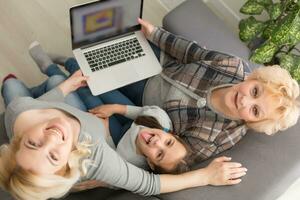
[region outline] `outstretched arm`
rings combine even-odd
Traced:
[[[205,49],[198,45],[196,42],[188,40],[179,36],[173,34],[161,28],[155,27],[150,23],[141,19],[137,19],[142,26],[142,30],[146,37],[157,46],[165,52],[176,59],[179,63],[190,63],[200,61],[204,61],[211,66],[213,66],[224,70],[228,72],[236,74],[237,72],[243,76],[243,68],[249,65],[241,59],[235,56],[220,52],[211,50]]]
[[[98,106],[88,111],[91,113],[101,118],[107,118],[114,114],[118,114],[123,115],[129,118],[134,120],[136,118],[140,115],[145,111],[151,109],[151,108],[155,110],[156,106],[146,106],[142,107],[136,106],[127,105],[115,104],[108,104],[104,105]]]
[[[207,167],[199,169],[178,175],[160,175],[161,185],[161,193],[166,193],[194,187],[209,185],[219,186],[220,185],[232,185],[237,184],[241,182],[241,177],[246,174],[247,169],[243,167],[240,163],[232,162],[228,162],[232,159],[228,157],[220,157],[213,160]]]

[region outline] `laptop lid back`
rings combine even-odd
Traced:
[[[143,0],[103,0],[77,6],[70,8],[70,16],[72,43],[72,49],[91,46],[101,42],[109,41],[124,34],[140,30],[141,28],[137,21],[137,17],[142,17]]]

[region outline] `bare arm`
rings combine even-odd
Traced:
[[[78,88],[86,86],[86,79],[87,81],[88,77],[83,76],[81,70],[78,70],[67,79],[59,85],[58,86],[58,87],[62,92],[64,96],[66,96],[70,93],[78,89]]]
[[[88,111],[91,113],[95,115],[100,118],[107,118],[114,114],[116,114],[125,115],[127,111],[127,107],[126,105],[116,104],[108,104],[104,105],[98,106]]]
[[[241,182],[240,178],[246,174],[247,168],[242,167],[240,163],[232,162],[228,162],[232,158],[224,157],[220,157],[213,160],[207,167],[199,169],[178,175],[160,175],[161,187],[161,193],[165,193],[172,192],[184,189],[202,186],[209,185],[219,186],[220,185],[232,185],[237,184]]]

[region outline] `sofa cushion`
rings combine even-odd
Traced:
[[[211,49],[235,55],[244,59],[248,60],[250,51],[239,39],[226,25],[223,21],[218,18],[205,4],[202,0],[188,0],[181,4],[165,16],[163,20],[163,27],[167,30],[173,33],[184,36],[189,40],[193,40],[199,43],[199,45],[204,47],[208,49]],[[249,65],[253,68],[259,66],[258,64],[252,63],[248,61]]]

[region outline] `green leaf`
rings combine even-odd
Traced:
[[[278,26],[277,26],[272,35],[271,40],[274,43],[280,46],[283,45],[288,44],[292,44],[294,41],[294,36],[293,38],[291,34],[293,34],[297,33],[297,30],[299,30],[299,10],[298,12],[292,13],[289,15],[288,15],[277,24],[282,24]]]
[[[263,30],[266,26],[267,25],[262,22],[258,21],[252,16],[246,19],[241,20],[239,24],[239,30],[240,28],[239,36],[242,41],[247,42],[251,40],[259,33],[263,31]]]
[[[256,15],[261,14],[264,9],[264,6],[263,6],[255,1],[251,0],[248,1],[241,7],[240,12],[244,14],[252,15]]]
[[[289,31],[290,41],[291,39],[291,44],[293,45],[297,44],[300,40],[300,12],[299,10],[293,21],[291,27]]]
[[[286,69],[290,72],[291,76],[299,82],[300,80],[300,56],[292,54],[280,54],[279,57],[280,65],[281,67]]]
[[[250,60],[256,63],[262,64],[267,63],[271,61],[278,48],[276,44],[273,43],[268,40],[268,41],[265,42],[261,47],[256,49],[253,53],[250,58]]]
[[[256,2],[264,6],[268,6],[274,3],[273,2],[272,0],[256,0]]]
[[[290,72],[291,72],[294,64],[294,59],[292,58],[293,57],[287,54],[283,53],[278,55],[280,64],[281,67],[289,71]]]
[[[283,10],[282,4],[280,3],[277,3],[273,4],[267,7],[267,11],[269,15],[271,20],[275,20],[276,19],[280,16]]]
[[[267,25],[265,29],[264,29],[262,34],[263,38],[268,39],[270,38],[274,30],[277,26],[276,22],[274,21],[267,21],[265,24]]]

